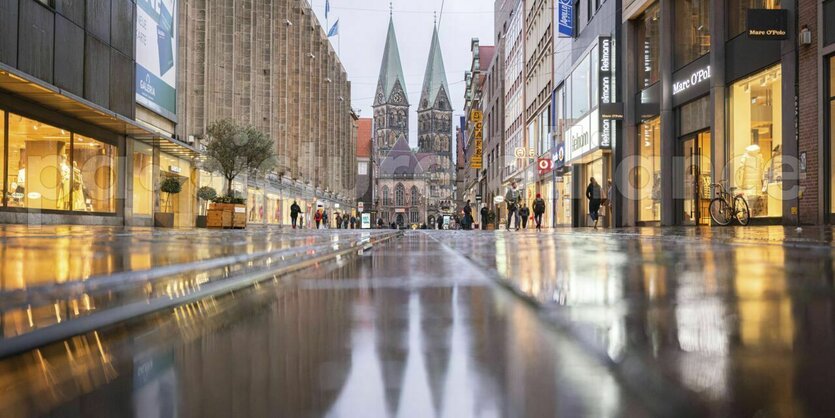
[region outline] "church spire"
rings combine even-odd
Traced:
[[[432,38],[421,95],[419,110],[427,110],[435,107],[438,96],[443,90],[443,94],[448,96],[449,91],[439,38],[437,25],[435,25]],[[446,110],[449,104],[445,103],[440,110]]]
[[[408,97],[406,97],[406,85],[399,54],[399,50],[392,16],[390,18],[387,37],[379,76],[377,91],[375,99],[374,106],[378,106],[389,103],[394,103],[408,105]],[[398,85],[403,97],[392,97]]]

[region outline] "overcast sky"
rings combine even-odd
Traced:
[[[417,144],[416,106],[419,100],[433,29],[433,11],[440,11],[443,2],[443,15],[440,20],[439,34],[455,117],[463,114],[464,74],[471,66],[470,40],[475,37],[480,39],[482,45],[493,45],[493,0],[393,0],[395,26],[410,103],[410,141],[413,147]],[[331,0],[328,28],[339,18],[340,24],[340,37],[331,38],[334,47],[339,49],[341,60],[352,83],[352,107],[361,110],[361,117],[371,117],[373,101],[382,58],[389,16],[389,0]],[[326,0],[312,0],[313,7],[325,27],[324,5]]]

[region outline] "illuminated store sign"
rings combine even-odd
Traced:
[[[599,147],[603,149],[610,149],[615,140],[617,125],[612,119],[622,119],[622,114],[619,118],[603,117],[604,113],[608,114],[616,99],[614,62],[613,55],[614,51],[612,38],[602,36],[599,40],[599,81],[600,85],[599,89],[600,95],[599,105],[601,110],[600,126],[599,125],[600,139]],[[602,111],[605,108],[606,112]]]
[[[599,127],[599,113],[596,109],[566,131],[565,136],[565,161],[569,163],[599,148],[600,144]]]
[[[673,94],[673,105],[678,106],[709,93],[712,70],[710,64],[710,55],[706,54],[673,74],[672,80]]]
[[[707,67],[696,70],[688,78],[678,81],[673,84],[673,94],[677,95],[686,91],[691,88],[695,87],[710,79],[711,75],[711,70],[709,64]]]
[[[747,16],[747,29],[748,37],[752,39],[763,40],[784,40],[788,39],[788,10],[784,9],[749,9]]]

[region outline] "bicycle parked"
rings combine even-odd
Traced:
[[[730,224],[733,219],[736,219],[739,224],[743,226],[748,226],[750,219],[750,212],[748,204],[743,195],[739,194],[735,195],[731,195],[738,188],[732,187],[729,192],[720,184],[713,184],[712,186],[716,191],[716,197],[711,200],[709,207],[711,218],[719,225],[726,226]]]

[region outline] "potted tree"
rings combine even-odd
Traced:
[[[182,184],[179,179],[172,177],[165,177],[160,184],[160,191],[162,195],[161,203],[160,207],[161,211],[154,214],[154,223],[156,227],[174,228],[173,196],[181,192],[182,188]]]
[[[234,195],[232,186],[235,178],[244,173],[255,176],[263,175],[274,168],[276,156],[275,145],[272,139],[254,127],[240,125],[230,119],[224,119],[211,124],[207,130],[209,141],[206,146],[206,169],[220,173],[227,181],[227,189],[225,195],[214,199],[214,203],[210,210],[232,212],[232,227],[242,228],[246,226],[246,211],[245,200]],[[209,226],[212,227],[212,219],[218,217],[209,213]],[[223,227],[227,226],[224,220]]]
[[[217,197],[217,193],[215,189],[209,186],[204,186],[197,190],[197,196],[200,201],[200,213],[197,218],[196,225],[199,228],[206,228],[207,224],[208,204],[212,201]]]
[[[496,219],[496,215],[495,211],[491,210],[489,210],[487,214],[487,230],[491,230],[491,231],[496,229],[495,221]]]

